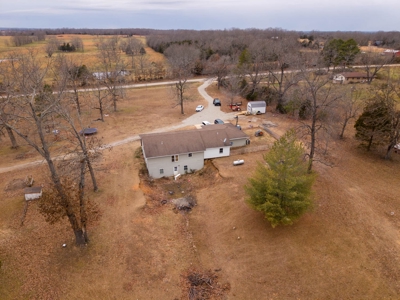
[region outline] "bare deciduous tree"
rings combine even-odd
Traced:
[[[45,160],[49,169],[51,179],[56,195],[53,199],[58,202],[62,214],[67,217],[75,235],[75,240],[78,245],[84,245],[88,242],[86,230],[82,225],[84,223],[78,213],[74,204],[74,198],[70,193],[69,186],[65,185],[65,181],[55,163],[55,154],[52,148],[53,133],[49,124],[62,126],[60,116],[65,116],[60,108],[64,107],[65,81],[56,82],[58,90],[55,93],[50,86],[46,84],[45,80],[50,74],[51,65],[53,61],[50,59],[43,60],[39,59],[37,54],[34,50],[30,50],[25,54],[19,55],[17,60],[12,55],[8,61],[9,65],[9,73],[14,83],[14,94],[6,100],[8,100],[4,111],[11,115],[13,118],[2,118],[11,129],[22,139],[29,145],[35,149]],[[80,144],[81,152],[84,156],[87,149],[85,145]],[[88,162],[87,155],[83,159],[85,169]],[[78,136],[76,127],[71,127],[75,132],[76,136]],[[18,121],[16,122],[7,122],[11,119]],[[70,126],[74,122],[67,122]],[[82,142],[82,138],[78,139]],[[97,186],[94,181],[94,186]]]
[[[79,51],[83,52],[84,50],[84,45],[82,39],[78,37],[74,37],[71,41],[71,43],[75,48],[78,52]]]
[[[59,45],[60,45],[58,40],[54,37],[50,37],[45,47],[45,51],[49,58],[51,58],[53,54],[57,51],[58,51]]]
[[[270,43],[268,58],[269,63],[266,65],[269,76],[269,86],[275,90],[278,96],[277,103],[277,110],[281,112],[285,112],[284,105],[286,92],[293,86],[296,85],[300,78],[296,72],[287,71],[289,68],[294,69],[298,68],[300,59],[295,41],[289,40],[275,40]]]
[[[303,136],[307,141],[306,144],[308,148],[308,171],[311,172],[314,161],[323,161],[316,158],[316,152],[320,149],[322,149],[322,153],[326,153],[326,135],[322,140],[320,133],[324,132],[325,134],[331,132],[330,128],[330,116],[342,95],[335,93],[329,79],[325,76],[321,76],[312,72],[303,70],[300,74],[304,83],[301,88],[302,106],[300,110],[303,118],[301,129]]]
[[[90,76],[89,70],[87,69],[86,65],[77,62],[71,57],[63,55],[59,55],[55,61],[53,74],[56,82],[61,83],[68,89],[72,89],[71,93],[67,94],[68,97],[70,94],[74,101],[77,110],[80,115],[81,112],[80,94],[79,89],[83,86],[85,86]]]
[[[97,120],[104,122],[104,114],[106,107],[107,109],[108,95],[108,91],[104,89],[102,85],[100,80],[96,80],[95,82],[95,86],[93,89],[92,93],[94,101],[93,108],[98,110],[100,115],[100,116]]]
[[[364,102],[360,98],[360,93],[355,87],[351,87],[344,96],[339,99],[337,107],[337,112],[339,116],[340,120],[339,122],[341,127],[339,136],[342,140],[344,137],[344,133],[348,124],[351,119],[355,119],[360,113],[364,106]]]
[[[6,67],[6,64],[0,64],[0,93],[3,95],[0,98],[0,131],[1,133],[3,128],[6,131],[11,143],[11,149],[18,149],[18,144],[15,136],[11,127],[7,124],[14,124],[15,119],[11,116],[15,115],[15,107],[6,105],[11,101],[11,97],[13,96],[13,89],[14,85],[9,75],[9,71]]]
[[[206,64],[206,73],[209,75],[216,76],[217,78],[217,86],[219,90],[220,88],[223,80],[228,74],[233,63],[231,57],[224,55],[220,56],[219,54],[213,54],[208,60]]]
[[[370,50],[371,51],[367,51],[360,54],[360,60],[359,60],[365,70],[367,74],[367,81],[369,85],[375,78],[378,73],[384,66],[393,62],[395,58],[395,57],[394,53],[383,54],[381,53]]]
[[[181,114],[184,114],[184,95],[188,79],[192,76],[192,72],[195,65],[196,61],[199,57],[200,51],[192,46],[182,45],[172,45],[164,52],[168,60],[170,68],[174,78],[178,81],[175,85],[177,97],[181,107]]]
[[[123,81],[126,74],[125,67],[125,63],[122,57],[120,49],[118,43],[118,37],[112,37],[111,39],[105,40],[100,40],[98,44],[99,53],[98,57],[100,66],[102,72],[98,79],[102,79],[104,84],[105,85],[113,103],[113,107],[114,111],[117,111],[117,101],[121,98],[123,98],[123,92],[120,86]]]

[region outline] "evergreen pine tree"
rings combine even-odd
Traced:
[[[249,178],[248,184],[244,187],[248,197],[246,200],[248,204],[256,210],[263,212],[267,220],[271,223],[272,227],[282,224],[289,225],[303,214],[312,205],[311,196],[311,188],[315,178],[314,174],[308,174],[307,170],[308,164],[303,160],[304,154],[304,150],[301,144],[297,142],[294,131],[290,131],[275,142],[272,148],[264,157],[266,164],[259,163],[253,177]]]
[[[365,107],[363,112],[357,120],[354,126],[356,130],[356,138],[361,141],[361,146],[364,146],[368,151],[374,146],[384,144],[388,142],[392,128],[391,123],[392,113],[392,109],[389,103],[383,99],[378,97],[371,100]]]

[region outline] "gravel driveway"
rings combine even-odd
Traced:
[[[208,103],[203,111],[196,113],[184,120],[179,124],[167,127],[163,127],[148,133],[170,131],[175,130],[184,127],[192,125],[201,124],[202,121],[206,120],[212,123],[218,118],[224,121],[231,119],[235,116],[235,112],[231,113],[225,113],[221,111],[219,106],[215,106],[212,104],[213,98],[207,94],[205,90],[215,79],[206,79],[203,84],[199,86],[198,90],[200,94]],[[9,167],[0,168],[0,173],[3,173],[32,166],[38,165],[43,163],[45,161],[43,159],[35,161]],[[139,135],[135,135],[119,141],[114,142],[104,146],[104,148],[114,147],[138,140],[139,140]],[[59,159],[65,158],[65,156],[60,156]],[[151,85],[160,85],[159,83],[155,83]],[[170,84],[168,82],[163,84]],[[57,159],[57,157],[52,159]]]

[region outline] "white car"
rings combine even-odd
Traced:
[[[211,125],[211,123],[207,121],[202,121],[202,125],[206,126],[207,125]]]
[[[196,112],[199,112],[203,110],[204,108],[204,106],[202,105],[198,105],[196,108]]]

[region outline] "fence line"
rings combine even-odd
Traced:
[[[264,151],[269,149],[271,145],[270,145],[266,144],[268,145],[253,146],[255,147],[250,146],[242,147],[244,148],[235,149],[231,149],[231,155],[237,155],[249,153],[255,152]]]

